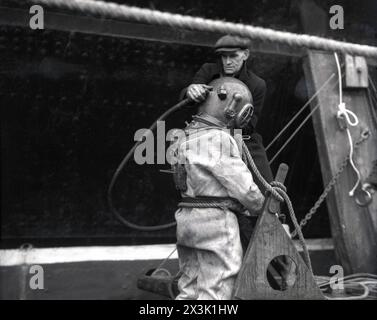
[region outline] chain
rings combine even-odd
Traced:
[[[349,157],[349,153],[342,162],[338,170],[327,185],[322,193],[316,202],[313,206],[301,221],[299,225],[301,230],[304,226],[305,226],[317,211],[333,187],[335,185],[341,174],[345,169],[347,167],[350,156]],[[367,129],[361,133],[361,137],[360,138],[355,144],[355,148],[358,148],[360,144],[368,138],[370,133]],[[296,236],[298,231],[294,230],[291,234],[292,238]]]

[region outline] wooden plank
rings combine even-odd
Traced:
[[[352,169],[348,166],[327,198],[327,203],[335,249],[339,261],[346,273],[364,272],[377,273],[377,196],[368,207],[359,207],[348,194],[349,190],[353,187],[356,181],[356,176]],[[337,171],[340,164],[349,152],[347,135],[345,131],[340,130],[335,117],[339,100],[338,86],[333,86],[333,80],[318,96],[317,100],[312,103],[312,109],[318,102],[320,106],[313,116],[313,122],[324,184],[326,185]],[[350,128],[354,142],[358,140],[362,131],[368,127],[371,134],[368,140],[364,142],[354,154],[354,162],[360,171],[362,179],[366,178],[372,162],[377,156],[377,133],[373,125],[365,89],[355,89],[351,91],[343,91],[343,99],[347,107],[356,113],[359,118],[359,126]],[[336,70],[334,54],[317,51],[309,51],[304,63],[305,74],[308,86],[309,95],[313,94]]]
[[[218,38],[224,34],[213,32],[209,32],[193,31],[163,26],[121,21],[73,14],[60,13],[49,10],[45,12],[45,28],[55,30],[69,32],[75,32],[105,36],[136,39],[197,46],[212,47]],[[251,52],[260,53],[293,56],[299,57],[304,55],[305,49],[292,48],[286,45],[257,40],[252,40],[250,50]],[[29,27],[30,14],[24,10],[5,7],[0,7],[0,25],[20,27]]]

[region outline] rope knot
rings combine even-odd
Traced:
[[[355,113],[350,110],[346,108],[346,106],[344,102],[340,102],[338,106],[337,116],[338,118],[343,117],[345,118],[347,124],[351,126],[355,126],[358,125],[359,121],[359,120]],[[352,121],[351,119],[352,117]]]
[[[285,201],[284,197],[284,193],[285,195],[287,190],[284,184],[283,184],[277,181],[273,181],[270,183],[270,187],[272,187],[268,189],[274,197],[276,199],[280,202],[284,202]]]
[[[287,192],[287,189],[283,183],[277,181],[273,181],[269,184],[273,187],[274,187],[275,190],[281,189],[282,190],[285,192]]]

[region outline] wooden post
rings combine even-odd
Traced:
[[[364,272],[377,273],[377,198],[375,195],[372,203],[365,207],[360,207],[355,203],[355,199],[349,196],[349,192],[355,184],[357,177],[349,164],[327,197],[327,203],[333,239],[337,257],[339,262],[343,267],[346,273]],[[339,101],[339,91],[337,83],[338,76],[334,54],[317,51],[309,51],[304,63],[304,67],[309,96],[315,93],[328,78],[335,72],[335,76],[312,104],[312,110],[318,102],[320,107],[313,115],[313,124],[315,132],[324,185],[328,183],[338,170],[341,163],[349,152],[349,145],[346,131],[340,129],[336,117]],[[377,158],[377,133],[372,121],[372,116],[368,102],[366,90],[362,88],[350,90],[343,90],[343,99],[347,108],[357,114],[360,123],[355,127],[350,127],[351,134],[354,142],[359,140],[363,130],[368,129],[370,133],[370,137],[359,146],[355,151],[353,159],[360,172],[363,182],[371,169],[372,161]]]

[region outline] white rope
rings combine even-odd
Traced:
[[[353,196],[355,191],[358,186],[360,182],[360,173],[353,161],[353,156],[354,150],[353,145],[353,141],[348,125],[353,127],[358,125],[359,121],[355,113],[348,109],[343,101],[342,88],[342,81],[341,70],[339,61],[337,53],[334,52],[338,72],[339,86],[339,102],[337,116],[339,118],[344,117],[347,123],[346,131],[349,143],[349,161],[357,176],[357,181],[354,186],[349,192],[349,196]],[[353,122],[351,119],[352,116]]]
[[[329,281],[329,277],[317,276],[316,277],[317,284],[322,291],[326,291],[329,286],[331,289],[332,284],[337,283],[343,283],[344,289],[348,289],[350,290],[357,286],[361,286],[363,289],[363,293],[360,295],[355,295],[339,297],[332,297],[325,295],[326,299],[331,300],[360,300],[368,298],[369,294],[375,292],[375,287],[377,287],[377,282],[376,278],[377,276],[372,274],[352,274],[347,276],[330,280]],[[369,289],[368,285],[371,286]]]
[[[35,3],[66,9],[73,10],[77,10],[85,13],[101,15],[103,17],[136,21],[153,24],[166,25],[177,28],[237,35],[245,37],[283,44],[293,47],[305,47],[311,49],[344,52],[353,55],[357,55],[371,57],[377,57],[377,47],[344,42],[316,36],[279,31],[271,29],[236,23],[227,22],[219,20],[213,20],[176,14],[141,8],[125,5],[121,5],[109,2],[88,0],[30,0]]]

